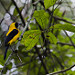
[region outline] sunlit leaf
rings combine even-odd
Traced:
[[[14,16],[17,16],[19,14],[16,8],[15,8],[14,12]],[[19,10],[21,11],[23,8],[24,7],[20,7]]]
[[[47,34],[47,38],[51,41],[49,42],[56,44],[57,42],[57,40],[54,34],[50,32]]]
[[[49,14],[43,10],[38,10],[40,11],[35,11],[34,14],[34,16],[36,20],[43,29],[46,29],[48,27],[49,19]]]
[[[23,36],[23,38],[21,42],[21,43],[25,45],[27,51],[28,50],[29,50],[33,48],[38,41],[39,39],[40,34],[41,34],[40,30],[30,30],[26,32],[25,32]]]
[[[44,0],[44,4],[46,9],[47,9],[55,4],[57,0]]]
[[[53,26],[50,27],[50,30],[52,28],[57,29],[66,30],[71,32],[75,32],[75,26],[74,26],[70,24],[66,23],[67,24],[57,24]]]

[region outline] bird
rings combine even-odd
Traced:
[[[9,46],[11,46],[13,42],[15,42],[19,37],[20,29],[19,31],[18,27],[20,24],[21,23],[14,22],[10,24],[8,31],[6,34],[5,41],[5,47],[4,60],[6,59],[7,49],[8,51]]]

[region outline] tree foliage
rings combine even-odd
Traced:
[[[10,15],[12,20],[17,22],[21,22],[22,24],[22,26],[20,28],[21,34],[24,33],[22,37],[21,36],[21,40],[16,40],[18,41],[14,44],[12,46],[13,49],[16,49],[17,44],[16,43],[20,42],[20,44],[18,48],[18,53],[14,53],[11,58],[10,60],[13,59],[16,61],[14,62],[16,66],[15,67],[17,71],[18,71],[20,75],[45,75],[53,72],[60,71],[61,69],[61,73],[58,75],[74,75],[74,71],[72,69],[66,70],[63,73],[62,69],[63,70],[68,68],[73,65],[74,65],[75,61],[74,62],[75,58],[75,36],[74,31],[75,33],[75,28],[74,24],[75,24],[73,17],[74,18],[73,14],[74,10],[71,6],[72,2],[69,0],[68,1],[62,0],[33,0],[29,3],[23,3],[19,5],[23,5],[20,7],[15,1],[16,5],[14,4],[13,0],[11,1],[8,0],[7,1],[3,0],[0,1],[1,5],[0,6],[4,8],[0,8],[3,12],[5,9],[5,12],[9,13],[9,15]],[[3,60],[4,46],[4,39],[6,32],[2,31],[1,26],[0,27],[0,42],[1,40],[0,46],[0,58],[1,56],[0,63],[3,67],[5,63],[5,61]],[[8,62],[5,66],[3,72],[3,74],[6,74],[7,71],[13,68],[10,61],[8,61]],[[4,20],[4,13],[0,12],[0,14],[2,14],[0,23],[1,25]],[[11,10],[11,6],[15,6],[13,13],[11,15],[9,11],[10,8]],[[9,56],[11,52],[12,54],[11,48],[10,48],[7,55],[7,59]],[[28,23],[28,27],[25,32],[24,29],[25,28]],[[72,35],[67,34],[69,33],[70,31]],[[72,9],[70,11],[68,8]],[[31,15],[32,11],[34,13]],[[66,7],[68,9],[67,10],[65,9]],[[24,10],[24,13],[20,13],[23,12]],[[34,11],[31,10],[35,9],[34,10]],[[69,16],[67,15],[68,13],[69,15]],[[9,1],[9,5],[8,2],[8,1]],[[20,1],[22,0],[18,0]],[[64,7],[64,11],[63,9]],[[49,74],[51,75],[53,74]]]

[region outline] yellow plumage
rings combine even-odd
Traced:
[[[5,42],[5,49],[4,60],[6,58],[6,54],[9,47],[9,46],[19,38],[19,34],[20,32],[18,28],[18,27],[20,24],[13,22],[15,23],[12,23],[9,27],[9,29],[6,35]]]
[[[17,33],[13,38],[14,39],[12,39],[7,43],[11,45],[12,43],[16,41],[19,37],[19,33],[21,33],[19,31],[20,30],[15,27],[15,23],[12,23],[9,28],[9,30],[6,35],[7,37],[11,31],[12,32],[14,29],[18,30],[18,35]],[[13,32],[13,34],[14,34],[14,33]]]

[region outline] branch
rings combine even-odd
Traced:
[[[8,63],[10,59],[13,54],[13,51],[9,56],[4,65],[2,70],[1,71],[1,75],[2,75],[4,70],[7,65],[7,63]]]
[[[54,19],[66,22],[71,24],[75,24],[75,23],[68,21],[59,17],[55,16],[53,16]],[[44,2],[40,0],[40,2],[39,0],[40,4],[44,7],[45,10]],[[51,12],[48,8],[46,11],[51,15],[52,11]]]
[[[11,68],[16,68],[24,66],[34,61],[35,59],[36,61],[37,56],[35,57],[36,56],[32,56],[30,60],[30,61],[23,63],[17,65]]]
[[[23,35],[27,29],[30,23],[30,21],[32,17],[35,10],[36,9],[31,10],[33,11],[31,14],[29,19],[28,19],[26,24],[21,35],[20,34],[19,40],[16,47],[16,49],[17,51],[20,44],[21,38],[22,40]]]
[[[66,22],[66,23],[75,24],[75,23],[68,21],[59,17],[55,16],[53,16],[53,18],[58,20]]]
[[[41,71],[42,64],[41,63],[39,67],[38,74],[36,75],[40,75],[40,71]]]
[[[71,5],[70,5],[68,1],[66,1],[66,3],[70,9],[71,12],[74,18],[74,11],[71,9],[73,9]]]
[[[0,2],[6,12],[10,14],[8,11],[11,5],[11,3],[9,6],[7,10],[6,8],[2,1],[0,0]]]
[[[5,8],[5,4],[2,4],[4,3],[0,0],[0,2],[7,14],[8,13],[11,17],[11,19],[15,21],[14,18],[15,20],[15,16],[11,14],[10,14],[9,10],[12,4],[11,2],[7,10],[6,6]],[[3,17],[3,19],[4,19],[4,18]],[[1,21],[1,23],[2,23],[2,22]]]
[[[64,67],[59,59],[55,54],[51,52],[51,53],[54,57],[55,59],[58,63],[63,70],[64,68]]]
[[[20,67],[21,67],[28,64],[32,62],[33,61],[32,58],[29,62],[23,63],[16,66],[17,68]],[[15,68],[14,66],[13,68]]]
[[[11,17],[12,19],[12,15],[7,11],[9,11],[11,4],[9,6],[7,10],[6,8],[1,0],[0,1],[0,2],[7,14],[8,12]],[[4,18],[0,21],[0,26],[1,24],[4,19]]]
[[[30,23],[26,24],[22,33],[20,37],[19,36],[19,40],[16,46],[16,49],[17,51],[20,44],[20,42],[22,39],[23,35],[27,29],[27,28],[29,24]]]
[[[67,43],[57,42],[57,44],[65,45],[74,46],[75,46],[75,45],[74,45]]]
[[[71,42],[73,47],[75,48],[75,46],[71,38],[67,33],[68,32],[64,31],[66,35],[70,40],[70,42]]]
[[[26,25],[25,22],[24,18],[23,18],[19,9],[18,6],[17,6],[15,1],[13,0],[12,1],[16,8],[19,14],[21,20],[24,26]]]
[[[19,53],[16,54],[22,64],[22,61],[19,55],[17,54]]]
[[[43,60],[42,55],[41,55],[39,50],[36,45],[34,47],[36,51],[36,53],[37,53],[42,64],[46,74],[48,74],[48,71],[46,66]],[[47,42],[45,38],[44,33],[41,33],[41,35],[43,39],[43,41],[45,41],[45,46],[47,46],[47,43],[46,42]],[[36,22],[40,30],[40,31],[44,31],[43,30],[40,25],[39,25],[37,21]],[[36,5],[33,4],[33,5],[35,8],[36,10]],[[37,2],[33,2],[37,4],[39,1],[39,0]]]
[[[36,1],[32,4],[34,5],[38,4],[40,0]]]
[[[0,21],[0,26],[1,24],[4,19],[4,18]]]
[[[47,74],[45,75],[53,75],[65,72],[72,69],[75,65],[75,64],[70,67],[66,69],[59,71]]]
[[[17,45],[17,49],[20,44],[21,39],[22,39],[23,35],[27,28],[29,24],[31,19],[34,12],[34,8],[32,13],[32,15],[31,13],[30,19],[28,19],[26,24],[25,25],[24,19],[23,19],[20,11],[19,10],[19,9],[14,1],[15,0],[12,0],[12,1],[16,7],[17,10],[23,23],[24,25],[25,26],[23,31],[19,39],[20,39],[20,41],[18,41]],[[13,53],[13,51],[9,56],[4,65],[3,69],[1,71],[1,75],[2,75],[4,70],[7,65],[7,64],[9,61]],[[18,65],[17,67],[24,65],[26,64],[20,64],[22,65]],[[22,62],[20,58],[18,59]],[[19,56],[18,55],[18,57],[19,57]]]
[[[40,53],[38,48],[36,46],[34,47],[40,59],[43,66],[45,70],[46,74],[48,74],[48,71],[46,66]]]

